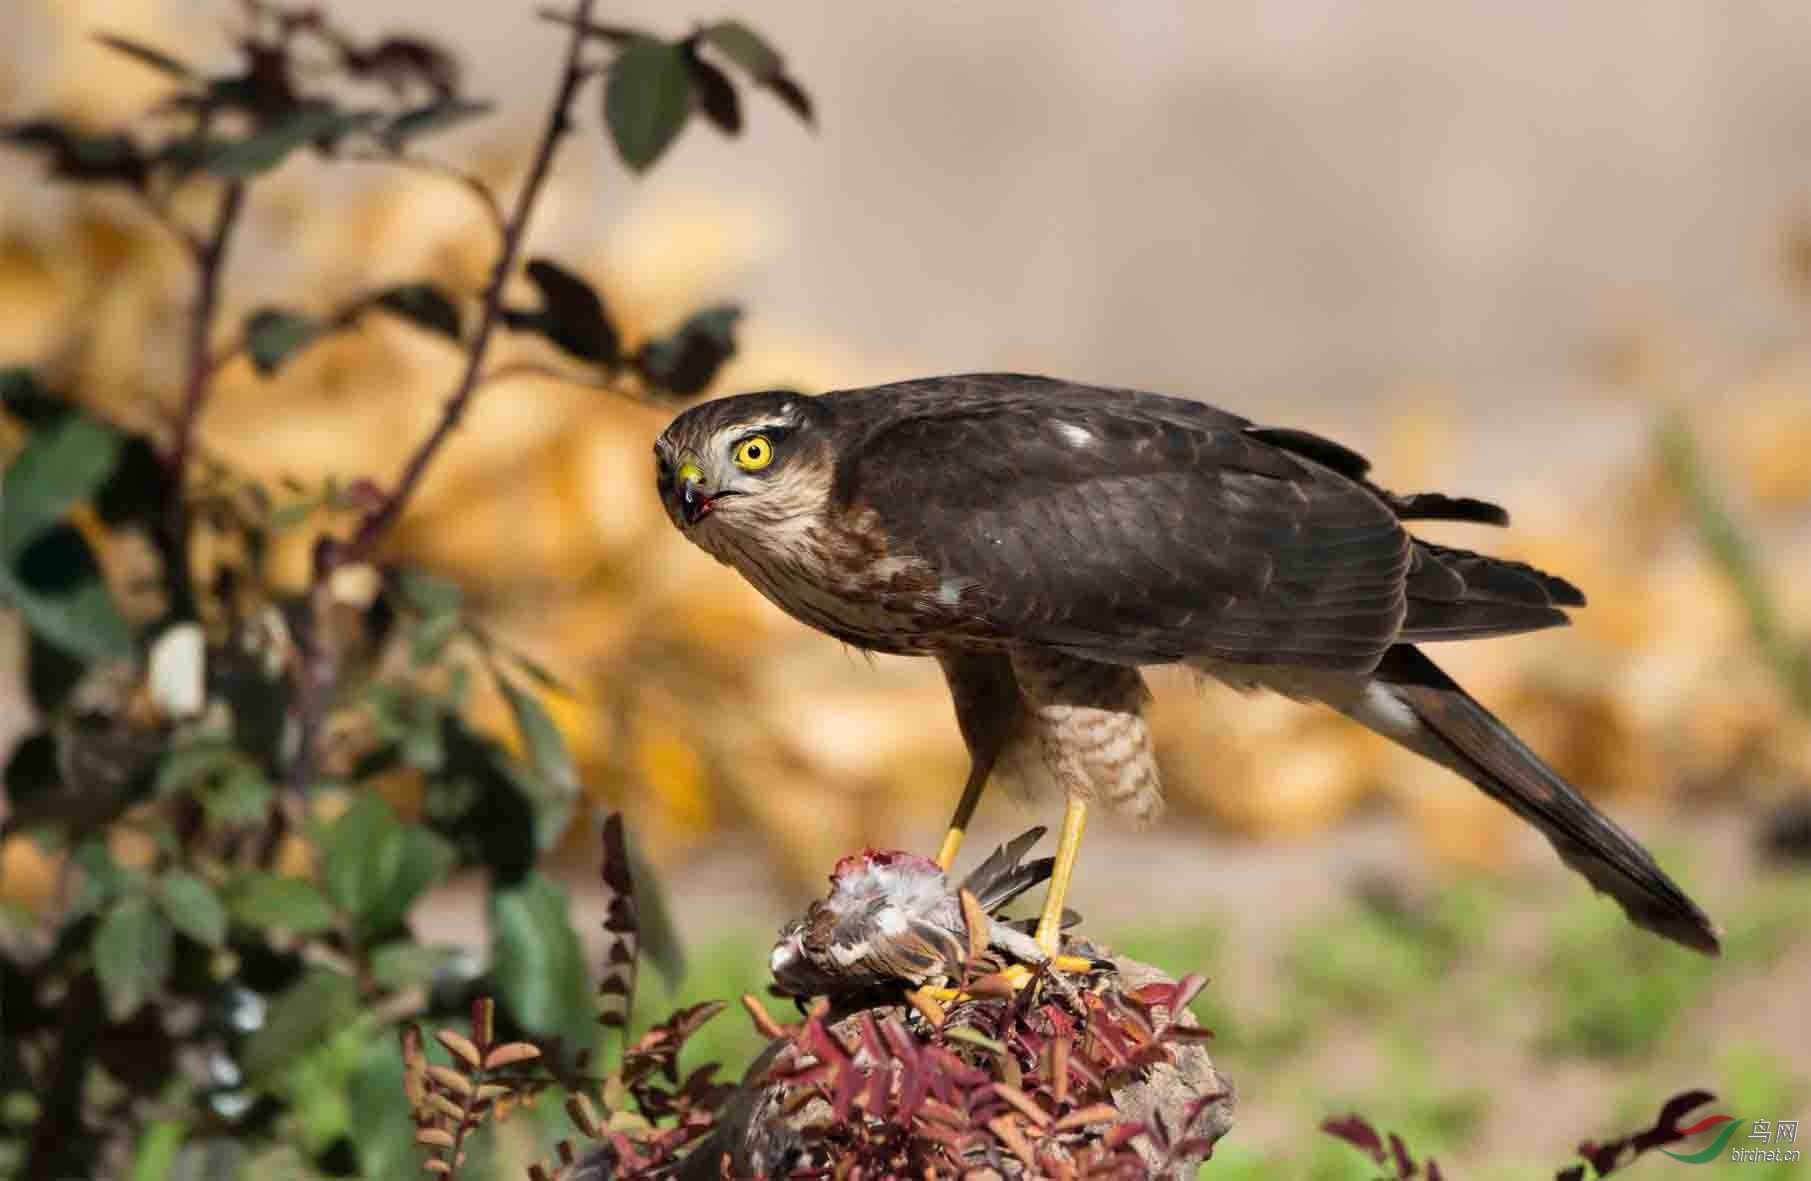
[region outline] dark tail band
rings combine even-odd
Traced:
[[[1411,712],[1420,725],[1420,734],[1401,733],[1364,716],[1359,719],[1454,770],[1541,830],[1567,864],[1585,876],[1595,888],[1613,897],[1635,924],[1707,955],[1720,955],[1719,932],[1704,912],[1665,874],[1646,850],[1541,761],[1524,743],[1415,647],[1401,644],[1388,650],[1376,671],[1374,684]]]

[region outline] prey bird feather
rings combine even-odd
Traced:
[[[831,892],[784,929],[770,956],[771,975],[779,989],[795,997],[850,994],[897,985],[940,985],[960,980],[966,972],[980,976],[1015,963],[1036,965],[1048,957],[1023,927],[993,916],[1050,875],[1052,858],[1023,859],[1046,830],[1037,826],[995,850],[953,890],[941,868],[929,858],[900,851],[869,850],[843,858],[830,876]],[[987,928],[979,941],[985,955],[979,963],[970,963],[971,934],[959,891],[973,895]]]
[[[1149,819],[1161,809],[1161,786],[1145,714],[1144,665],[1182,664],[1244,690],[1265,689],[1325,704],[1469,780],[1543,833],[1567,863],[1620,904],[1633,922],[1703,953],[1718,953],[1718,930],[1646,852],[1438,668],[1419,645],[1508,635],[1566,624],[1585,596],[1568,581],[1526,565],[1415,538],[1408,523],[1434,519],[1506,526],[1507,512],[1488,502],[1433,493],[1395,494],[1372,482],[1369,462],[1349,448],[1305,431],[1259,424],[1197,401],[1018,374],[963,374],[808,397],[779,390],[728,397],[686,410],[655,443],[658,488],[674,525],[796,619],[866,651],[936,657],[946,675],[972,768],[938,862],[947,869],[985,784],[996,775],[1063,794],[1066,811],[1037,940],[1047,953],[1059,946],[1062,906],[1089,808],[1098,803]]]

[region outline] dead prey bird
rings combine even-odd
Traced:
[[[982,964],[968,964],[969,937],[959,893],[951,887],[942,869],[929,858],[907,852],[866,850],[839,860],[830,878],[831,893],[811,904],[805,916],[785,926],[770,956],[771,973],[780,990],[795,997],[836,996],[904,986],[945,985],[961,980],[966,970],[976,976],[1020,965],[1040,965],[1048,959],[1026,924],[1014,924],[992,917],[1027,890],[1048,879],[1054,859],[1022,860],[1046,829],[1037,827],[995,850],[958,887],[973,894],[988,922],[987,956]]]

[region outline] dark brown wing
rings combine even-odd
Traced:
[[[1259,426],[1203,403],[1018,375],[980,374],[920,380],[833,396],[839,435],[835,497],[842,506],[872,509],[893,550],[926,558],[1004,636],[1046,644],[1085,658],[1117,663],[1157,663],[1204,658],[1367,670],[1393,641],[1471,638],[1565,624],[1562,606],[1583,605],[1576,587],[1526,566],[1412,539],[1399,522],[1423,518],[1507,524],[1505,510],[1486,502],[1437,494],[1395,495],[1368,481],[1368,461],[1341,445],[1303,431]]]
[[[1314,436],[1287,433],[1291,448],[1235,416],[1186,400],[1011,376],[935,378],[833,397],[842,431],[835,493],[843,508],[872,509],[893,553],[922,556],[1003,636],[1047,645],[1089,659],[1131,665],[1201,659],[1368,670],[1397,637],[1406,609],[1411,543],[1390,505],[1359,482],[1302,453]]]
[[[1584,606],[1584,595],[1571,583],[1521,563],[1416,540],[1407,584],[1408,609],[1401,636],[1404,642],[1468,639],[1566,625],[1569,621],[1561,607]]]

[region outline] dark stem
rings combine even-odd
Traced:
[[[570,127],[570,106],[579,86],[587,76],[581,56],[587,38],[582,26],[588,24],[595,0],[580,0],[561,83],[528,176],[504,230],[500,255],[481,297],[481,311],[469,348],[466,368],[445,406],[440,422],[409,459],[402,472],[381,503],[366,516],[350,539],[332,552],[334,565],[365,559],[405,509],[431,462],[458,426],[478,385],[489,343],[501,316],[504,289],[518,258],[532,210],[549,173],[559,140]]]
[[[318,539],[312,559],[316,574],[301,614],[295,678],[299,724],[298,744],[288,780],[291,787],[302,789],[317,763],[323,722],[338,678],[337,658],[330,637],[323,634],[332,610],[331,572],[335,565],[336,542],[328,536]],[[280,820],[272,825],[280,838]],[[268,851],[274,853],[274,839]]]
[[[205,240],[189,240],[197,274],[198,287],[190,317],[184,392],[167,467],[170,479],[169,501],[166,507],[166,554],[172,590],[172,614],[175,619],[194,616],[193,592],[187,567],[188,533],[186,506],[187,469],[195,447],[195,438],[214,367],[209,349],[228,244],[243,207],[246,189],[244,181],[233,181],[228,184],[216,210],[214,222]]]
[[[99,1040],[101,999],[97,982],[92,973],[84,973],[74,982],[65,1000],[68,1016],[47,1078],[38,1092],[39,1109],[28,1142],[22,1177],[76,1177],[90,1175],[102,1140],[88,1128],[83,1117],[83,1097],[89,1066]]]

